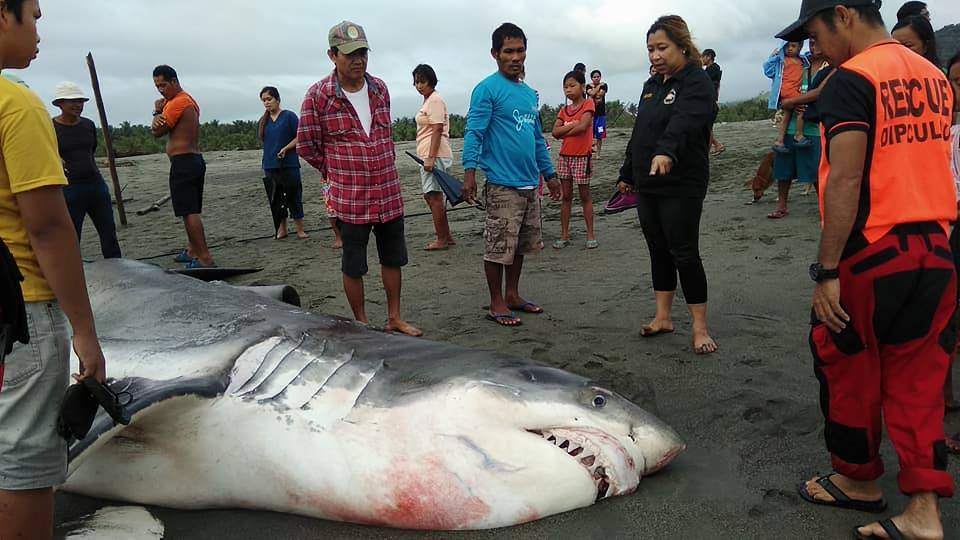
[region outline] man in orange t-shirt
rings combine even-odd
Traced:
[[[165,149],[171,163],[169,182],[174,215],[183,219],[188,239],[188,247],[175,257],[176,262],[187,263],[187,268],[215,267],[207,245],[201,214],[206,166],[199,149],[199,105],[180,85],[176,71],[169,66],[162,65],[155,68],[153,74],[155,86],[163,97],[155,102],[154,115],[151,131],[155,137],[170,135]]]

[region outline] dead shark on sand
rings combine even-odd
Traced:
[[[86,265],[86,276],[114,390],[132,393],[132,424],[115,427],[106,415],[99,416],[89,436],[71,446],[70,477],[63,490],[105,499],[183,509],[233,508],[267,510],[387,527],[441,530],[504,527],[591,505],[601,499],[635,492],[642,477],[662,469],[685,448],[673,429],[624,398],[577,375],[519,358],[373,331],[350,321],[312,313],[234,288],[200,282],[134,261],[112,260]]]

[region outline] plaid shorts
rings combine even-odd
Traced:
[[[571,180],[578,185],[590,185],[592,178],[592,171],[591,156],[570,156],[560,155],[557,168],[557,173],[560,180]]]

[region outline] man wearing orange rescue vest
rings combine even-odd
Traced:
[[[858,538],[944,538],[937,497],[952,497],[955,483],[946,469],[943,386],[957,337],[951,318],[955,306],[957,280],[947,235],[956,215],[956,193],[950,170],[950,133],[954,100],[947,78],[929,62],[889,38],[879,11],[880,0],[803,0],[799,20],[776,36],[791,42],[814,37],[837,72],[819,96],[824,147],[819,190],[823,227],[818,261],[809,270],[815,283],[810,341],[826,424],[824,434],[835,474],[817,477],[800,486],[800,495],[811,503],[879,513],[887,508],[877,481],[884,471],[879,451],[883,421],[899,458],[898,488],[911,498],[903,514],[856,529]]]

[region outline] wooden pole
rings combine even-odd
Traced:
[[[88,66],[90,72],[91,82],[98,110],[106,149],[110,172],[112,179],[117,208],[121,225],[126,227],[127,221],[123,200],[122,189],[120,185],[115,159],[115,155],[106,112],[103,101],[95,65],[92,53],[88,53],[86,58]]]

